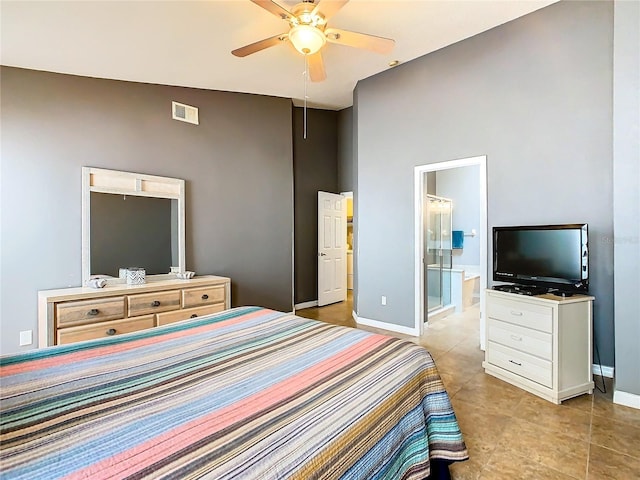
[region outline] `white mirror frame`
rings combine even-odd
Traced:
[[[86,285],[91,275],[90,255],[91,251],[90,232],[90,193],[94,192],[127,195],[174,199],[178,201],[178,266],[180,272],[184,272],[186,267],[185,254],[185,181],[180,179],[89,167],[82,167],[82,285]],[[175,276],[168,274],[147,276],[148,281],[172,278]],[[124,283],[123,279],[116,278],[106,280],[108,284]]]

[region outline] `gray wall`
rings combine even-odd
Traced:
[[[338,111],[338,183],[340,192],[353,192],[353,216],[351,228],[353,235],[353,243],[352,248],[355,250],[357,246],[357,165],[356,161],[357,155],[357,131],[354,110],[354,106]],[[357,256],[354,255],[353,262],[353,285],[354,289],[353,306],[355,312],[357,304]]]
[[[338,112],[314,109],[307,109],[307,138],[303,139],[303,109],[295,106],[293,114],[293,141],[295,196],[295,267],[294,271],[295,287],[295,304],[317,300],[317,262],[318,208],[317,203],[318,191],[340,193],[338,186],[338,135],[337,128]]]
[[[471,166],[454,168],[435,172],[436,182],[436,195],[453,200],[452,225],[452,230],[460,230],[469,235],[473,228],[478,234],[480,230],[480,166]],[[473,236],[464,236],[464,249],[453,249],[453,265],[480,265],[480,240],[479,235]]]
[[[614,230],[615,314],[616,390],[640,395],[640,299],[638,283],[640,260],[640,56],[638,51],[640,43],[640,2],[615,2],[614,56],[613,151]]]
[[[353,268],[354,275],[353,280],[353,312],[358,313],[358,284],[359,280],[358,261],[359,239],[359,207],[358,176],[358,92],[359,88],[357,83],[353,93],[353,103],[351,115],[352,119],[353,157],[352,159],[353,165],[352,167],[354,182],[352,186],[353,196]]]
[[[353,191],[355,183],[354,166],[354,143],[353,116],[353,107],[349,107],[338,112],[337,122],[338,122],[337,132],[338,138],[338,159],[338,180],[340,192],[348,192]]]
[[[403,326],[414,326],[414,208],[413,167],[419,165],[487,154],[488,170],[488,227],[495,225],[589,222],[590,231],[591,291],[595,296],[595,334],[603,365],[613,365],[613,245],[605,240],[612,236],[612,46],[613,4],[606,2],[561,2],[358,83],[356,91],[358,199],[358,315]],[[387,306],[380,306],[380,296],[387,295]]]
[[[292,133],[291,101],[269,97],[86,78],[3,67],[1,71],[2,172],[1,183],[2,218],[1,317],[2,353],[17,351],[20,330],[36,330],[37,290],[81,285],[81,165],[182,178],[186,180],[186,267],[200,274],[218,274],[232,277],[233,305],[255,304],[288,311],[292,309],[292,240],[293,218]],[[171,120],[171,100],[197,106],[200,110],[200,126]]]

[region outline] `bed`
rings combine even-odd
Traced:
[[[442,466],[469,458],[448,396],[429,353],[416,344],[396,338],[328,324],[258,307],[239,307],[221,313],[120,336],[46,348],[0,358],[1,394],[1,426],[0,475],[4,478],[122,478],[301,479],[424,479],[445,472]]]

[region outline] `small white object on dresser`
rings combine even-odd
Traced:
[[[559,404],[564,400],[586,393],[593,394],[592,359],[592,339],[593,297],[579,294],[568,297],[560,297],[549,294],[534,296],[528,296],[487,289],[486,294],[486,310],[487,314],[486,331],[487,342],[483,366],[486,373],[505,381],[554,403]]]

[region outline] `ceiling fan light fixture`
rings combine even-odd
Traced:
[[[318,52],[323,47],[326,42],[325,34],[319,29],[310,25],[298,25],[291,28],[289,35],[289,39],[295,48],[304,55],[312,55]]]

